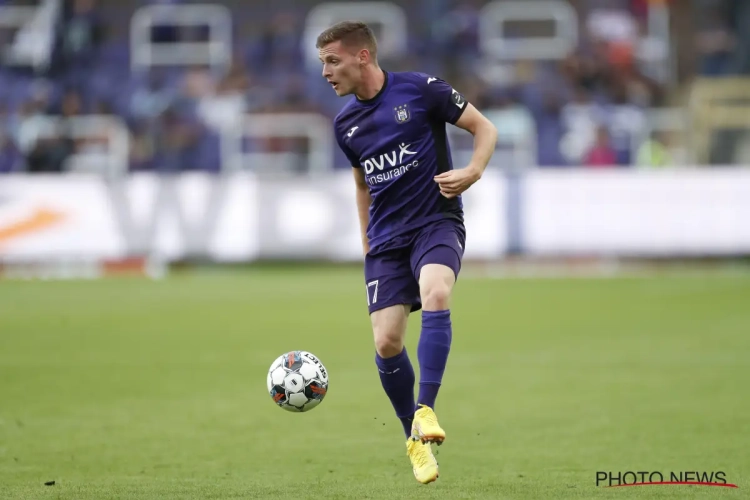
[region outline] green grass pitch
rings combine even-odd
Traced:
[[[427,487],[414,481],[399,426],[376,373],[363,279],[358,268],[277,268],[177,274],[159,282],[125,279],[84,282],[0,282],[0,499],[382,499],[749,498],[750,481],[750,279],[745,275],[682,276],[599,279],[461,279],[453,305],[454,342],[436,410],[449,438],[438,450],[441,478]],[[307,414],[291,414],[276,408],[266,391],[266,372],[273,358],[295,348],[318,354],[330,373],[330,390],[322,405]],[[596,471],[722,471],[739,489],[697,486],[596,487]],[[414,314],[406,343],[415,361],[420,316]]]

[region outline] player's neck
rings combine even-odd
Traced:
[[[355,95],[360,100],[369,100],[377,96],[385,84],[385,75],[383,71],[379,66],[370,65],[365,67],[363,77],[362,85]]]

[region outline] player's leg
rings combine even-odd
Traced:
[[[376,352],[375,359],[382,386],[402,424],[406,438],[410,437],[415,405],[414,393],[415,379],[414,370],[404,343],[408,316],[418,299],[418,284],[412,275],[407,251],[396,250],[376,255],[368,254],[365,259],[365,280],[367,288],[367,302],[372,325]]]
[[[371,315],[371,319],[376,350],[376,364],[383,389],[390,400],[397,416],[400,420],[407,438],[411,435],[411,430],[415,405],[414,393],[415,377],[413,367],[404,344],[408,316],[411,309],[411,305],[395,305],[374,311]]]
[[[409,312],[419,308],[418,285],[412,274],[408,252],[389,252],[385,255],[367,255],[365,261],[365,274],[368,293],[368,308],[370,313],[376,350],[376,363],[382,385],[403,427],[406,438],[407,455],[410,459],[415,477],[420,483],[426,484],[436,480],[438,476],[438,466],[429,444],[412,438],[411,433],[415,408],[414,390],[415,374],[404,343]]]
[[[452,291],[460,270],[465,238],[463,226],[452,222],[444,222],[424,231],[413,255],[423,308],[422,317],[422,327],[417,352],[420,369],[419,394],[412,433],[418,436],[425,442],[434,442],[441,444],[445,438],[445,433],[438,423],[434,410],[436,400],[446,367],[452,341],[452,328],[450,306]]]
[[[430,250],[425,256],[425,264],[421,269],[419,282],[423,305],[421,333],[418,346],[418,357],[421,373],[418,398],[417,403],[434,409],[438,392],[447,363],[452,341],[452,327],[450,311],[450,299],[456,279],[454,268],[458,265],[459,257],[451,248],[441,245]],[[437,263],[453,261],[453,264]]]

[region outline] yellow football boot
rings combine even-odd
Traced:
[[[407,454],[412,464],[414,474],[417,481],[423,484],[427,484],[434,481],[438,478],[438,464],[432,452],[430,443],[424,443],[417,439],[409,438],[406,443],[407,450]]]
[[[434,443],[441,445],[445,439],[446,435],[444,430],[440,426],[434,412],[430,407],[423,405],[419,405],[420,407],[415,413],[414,419],[412,425],[412,435],[420,439],[422,443]]]

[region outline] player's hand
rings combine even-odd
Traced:
[[[439,185],[441,194],[445,197],[449,199],[457,197],[465,191],[472,185],[480,179],[482,173],[477,169],[470,166],[465,168],[446,172],[434,177],[435,182]]]

